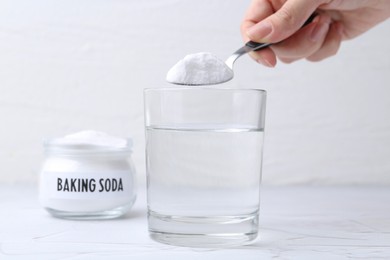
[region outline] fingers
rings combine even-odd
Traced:
[[[274,10],[272,4],[267,0],[253,0],[250,5],[247,12],[241,25],[241,32],[244,42],[248,42],[250,40],[246,33],[248,29],[252,27],[260,21],[273,14]],[[274,67],[277,61],[276,56],[270,48],[265,49],[260,51],[252,52],[248,53],[253,59],[259,63],[268,67]]]
[[[246,23],[246,34],[249,39],[256,42],[267,42],[274,43],[279,42],[293,35],[305,22],[311,14],[315,11],[317,7],[326,0],[314,0],[310,1],[304,0],[289,0],[284,3],[279,10],[272,14],[270,7],[273,7],[269,2],[273,2],[271,0],[267,1],[256,0],[255,2],[267,2],[269,6],[264,7],[259,11],[249,11],[246,17],[247,18]],[[256,19],[252,17],[256,15],[262,18]],[[249,8],[256,8],[255,4]],[[266,12],[268,12],[268,16],[264,17]],[[250,22],[252,22],[252,27],[250,23]]]
[[[272,46],[271,48],[279,59],[284,62],[289,63],[296,60],[300,59],[305,58],[312,55],[320,49],[324,42],[330,26],[331,21],[330,16],[325,14],[321,14],[316,17],[313,22],[301,29],[293,35],[279,43]]]
[[[343,28],[341,23],[337,22],[331,24],[329,31],[323,44],[320,49],[311,55],[307,57],[307,60],[312,61],[319,61],[332,56],[336,54],[340,47],[343,35]]]
[[[269,67],[275,67],[277,61],[275,53],[269,48],[267,48],[260,51],[253,51],[248,54],[254,59],[254,60],[263,65]]]
[[[341,23],[337,22],[331,23],[330,17],[322,14],[321,17],[317,19],[312,23],[281,43],[275,45],[271,47],[275,54],[282,62],[289,63],[305,58],[310,61],[319,61],[336,54],[340,46],[342,39],[343,28]]]
[[[241,34],[244,41],[245,42],[247,42],[251,40],[247,35],[247,31],[259,22],[264,19],[270,15],[272,15],[274,11],[272,6],[268,0],[253,0],[250,5],[247,11],[241,24]]]
[[[342,37],[342,25],[338,22],[332,22],[329,11],[322,12],[315,18],[313,22],[301,29],[307,18],[316,10],[314,9],[326,2],[326,0],[253,0],[247,12],[241,25],[241,31],[244,42],[250,41],[278,43],[268,48],[248,54],[259,63],[269,67],[275,67],[278,58],[283,62],[290,63],[303,58],[306,58],[311,61],[318,61],[333,55],[338,51]]]
[[[241,32],[243,36],[246,40],[250,40],[249,39],[246,32],[249,29],[259,22],[266,18],[274,13],[274,10],[272,4],[267,0],[253,0],[248,8],[241,25]]]

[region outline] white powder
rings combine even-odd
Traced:
[[[221,60],[213,54],[204,52],[199,52],[201,53],[191,54],[186,56],[176,64],[168,71],[166,80],[171,83],[177,84],[188,85],[209,85],[222,83],[227,81],[233,78],[233,71]]]
[[[91,130],[87,130],[79,132],[73,134],[67,135],[61,138],[57,138],[50,141],[50,145],[58,145],[71,147],[84,148],[94,147],[107,148],[113,148],[122,149],[131,146],[131,142],[130,139],[124,139],[112,136],[102,132]]]

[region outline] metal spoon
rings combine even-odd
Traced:
[[[242,47],[236,51],[230,56],[229,56],[225,62],[226,65],[232,70],[233,70],[233,66],[236,60],[243,55],[248,53],[252,51],[255,51],[260,50],[269,46],[273,44],[269,43],[259,43],[251,41],[249,41]]]

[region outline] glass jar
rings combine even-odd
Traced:
[[[58,142],[58,139],[49,139],[44,142],[45,159],[43,163],[40,175],[40,201],[42,206],[55,217],[78,219],[106,219],[118,217],[124,214],[131,208],[134,203],[136,198],[135,183],[135,169],[131,159],[131,148],[132,144],[131,139],[121,139],[126,142],[121,146],[97,145],[74,143],[68,143]]]

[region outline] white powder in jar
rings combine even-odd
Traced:
[[[93,130],[87,130],[64,136],[64,137],[51,140],[51,144],[70,147],[87,148],[96,147],[105,148],[103,147],[110,148],[118,148],[116,149],[126,148],[127,146],[131,146],[131,142],[129,139],[125,139],[112,136],[105,133]]]
[[[233,78],[233,72],[224,62],[214,55],[210,53],[204,52],[199,52],[201,53],[190,54],[186,56],[172,67],[168,72],[166,78],[168,82],[176,84],[187,85],[210,85],[222,83],[228,81]]]
[[[131,139],[118,138],[98,131],[88,130],[58,138],[49,139],[44,142],[45,156],[40,176],[40,200],[43,207],[56,217],[79,219],[104,219],[117,217],[127,212],[132,206],[136,198],[135,169],[131,159]]]

